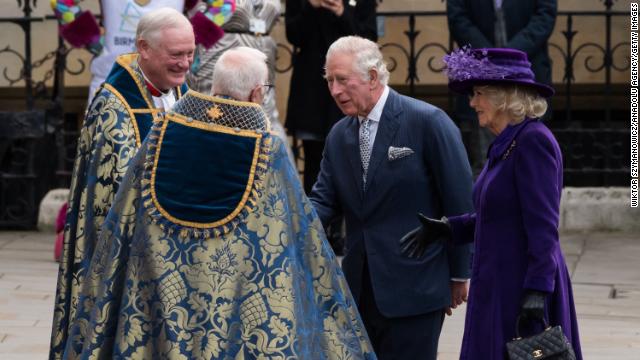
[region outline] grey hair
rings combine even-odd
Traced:
[[[268,79],[267,56],[262,52],[253,48],[241,46],[228,50],[221,55],[214,67],[211,92],[214,94],[230,96],[238,100],[245,100],[249,98],[252,90],[258,85],[263,84]]]
[[[136,30],[136,43],[140,40],[144,40],[154,47],[158,45],[162,36],[161,31],[165,29],[182,28],[188,27],[189,29],[193,29],[193,28],[189,20],[181,13],[173,8],[163,7],[147,13],[141,17]]]
[[[547,101],[534,90],[528,87],[513,85],[488,85],[486,86],[478,86],[486,92],[489,102],[498,109],[506,113],[509,117],[512,123],[518,123],[524,120],[525,117],[530,118],[539,118],[544,115],[548,107]]]
[[[326,61],[336,54],[347,54],[353,56],[355,60],[354,70],[361,74],[363,80],[369,80],[369,70],[373,69],[377,70],[379,82],[383,85],[387,85],[389,77],[389,71],[381,53],[376,43],[368,39],[356,36],[347,36],[337,39],[329,48],[326,57]]]

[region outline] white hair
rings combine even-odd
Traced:
[[[479,87],[485,90],[489,102],[498,109],[506,113],[513,124],[523,121],[525,117],[530,118],[539,118],[543,116],[547,109],[548,105],[545,99],[536,92],[535,90],[525,86],[511,85],[488,85]]]
[[[245,100],[249,98],[252,91],[256,86],[266,84],[268,76],[267,57],[263,52],[253,48],[241,46],[228,50],[222,54],[216,63],[213,71],[212,88],[211,90],[213,94],[230,96],[238,100]]]
[[[141,17],[136,30],[136,41],[143,40],[147,41],[150,45],[155,47],[159,44],[162,35],[161,33],[163,29],[184,28],[188,28],[192,30],[193,28],[189,20],[181,13],[173,8],[165,7],[151,11]]]
[[[389,72],[385,62],[377,44],[369,39],[356,36],[346,36],[340,38],[333,43],[328,50],[326,57],[327,61],[336,54],[345,54],[353,56],[355,61],[354,70],[361,74],[363,80],[370,80],[369,71],[374,68],[378,74],[379,82],[383,85],[387,85],[389,77]]]

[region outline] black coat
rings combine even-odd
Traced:
[[[314,140],[323,140],[335,122],[344,116],[338,108],[330,94],[324,76],[324,68],[326,52],[331,44],[340,37],[348,35],[357,35],[377,41],[376,14],[376,0],[358,0],[355,7],[349,6],[349,0],[343,0],[344,6],[344,14],[340,17],[325,9],[315,9],[305,0],[287,0],[285,17],[286,23],[286,35],[288,40],[294,47],[292,58],[293,71],[291,79],[286,121],[286,126],[289,132],[299,137],[301,132],[312,135]]]
[[[504,13],[508,41],[506,47],[518,49],[526,52],[532,65],[537,81],[547,84],[551,84],[551,62],[547,48],[547,41],[553,30],[557,13],[557,0],[503,0],[502,6]],[[494,30],[495,14],[493,4],[494,0],[447,0],[447,14],[449,27],[451,35],[460,47],[469,44],[474,48],[483,48],[494,47]]]

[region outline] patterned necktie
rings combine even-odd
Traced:
[[[497,47],[505,47],[507,43],[507,37],[506,26],[503,8],[502,7],[502,0],[496,0],[494,3],[495,14],[494,33],[494,45]]]
[[[367,187],[366,186],[366,182],[367,172],[369,164],[371,152],[370,145],[370,119],[367,118],[362,121],[360,125],[359,134],[359,139],[360,153],[362,165],[363,173],[363,188]]]

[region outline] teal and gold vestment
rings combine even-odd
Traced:
[[[130,166],[105,222],[79,301],[77,317],[70,331],[64,358],[208,359],[376,359],[341,269],[327,241],[317,214],[303,192],[296,170],[288,159],[285,144],[269,132],[269,124],[262,109],[256,104],[210,97],[189,91],[162,120],[155,123]]]
[[[96,95],[87,112],[78,141],[77,155],[74,165],[64,237],[64,248],[58,275],[50,353],[50,359],[60,359],[67,339],[68,330],[75,316],[79,293],[102,225],[129,164],[161,109],[156,109],[137,62],[137,54],[126,54],[118,57],[106,81]],[[187,91],[187,86],[183,86],[175,89],[178,96]]]

